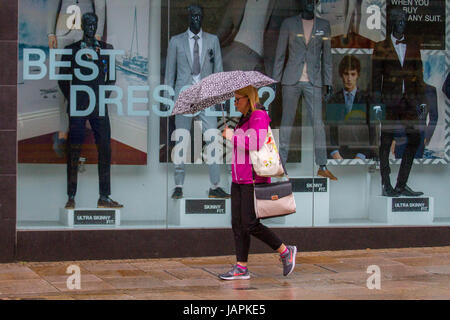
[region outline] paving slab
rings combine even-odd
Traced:
[[[0,299],[47,300],[257,300],[325,300],[357,299],[369,300],[384,299],[405,300],[428,299],[450,299],[450,247],[425,247],[419,248],[374,249],[341,251],[299,252],[296,259],[296,268],[292,274],[287,277],[282,276],[282,267],[277,254],[250,254],[248,264],[251,276],[251,280],[225,281],[218,279],[219,274],[228,271],[235,261],[233,256],[175,258],[169,259],[145,259],[72,261],[50,262],[23,262],[0,264]],[[81,289],[68,289],[66,280],[73,274],[68,272],[68,267],[74,265],[80,268]],[[370,290],[367,285],[368,280],[373,274],[368,269],[369,265],[379,267],[380,288]]]

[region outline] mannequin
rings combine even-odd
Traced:
[[[389,15],[392,32],[387,36],[386,40],[377,44],[373,54],[373,95],[376,103],[384,103],[386,107],[386,121],[382,122],[381,135],[381,141],[379,150],[380,162],[380,169],[382,184],[382,195],[391,197],[400,196],[419,196],[424,193],[412,190],[406,185],[416,152],[420,143],[420,130],[414,125],[418,123],[418,111],[425,106],[423,74],[423,70],[419,48],[415,43],[410,41],[405,33],[407,18],[405,12],[399,9],[393,9]],[[403,153],[395,190],[391,184],[390,180],[389,153],[393,139],[400,131],[406,134],[407,144]]]
[[[310,21],[314,19],[315,5],[315,0],[301,0],[300,2],[303,9],[301,16],[303,20],[307,20]],[[333,94],[333,89],[331,85],[330,84],[326,84],[324,85],[325,95],[325,100],[329,100],[329,99]]]
[[[331,76],[332,70],[330,33],[330,25],[328,21],[315,17],[315,0],[299,0],[302,11],[300,15],[288,18],[283,21],[280,32],[275,59],[273,74],[274,79],[282,83],[283,111],[280,130],[280,156],[285,164],[287,160],[290,137],[299,99],[303,96],[308,116],[313,126],[314,133],[315,159],[316,163],[319,167],[317,174],[334,180],[338,180],[326,167],[327,158],[324,126],[322,120],[322,96],[325,91],[325,100],[329,99],[333,93]],[[285,60],[287,52],[291,53],[285,65]],[[292,37],[293,33],[297,37]]]
[[[87,13],[82,16],[82,21],[83,39],[64,48],[72,50],[72,55],[63,55],[63,61],[70,62],[70,67],[65,67],[61,68],[61,74],[71,74],[73,80],[60,80],[58,84],[66,99],[70,102],[71,89],[71,85],[84,85],[90,87],[94,92],[96,100],[94,110],[90,115],[84,116],[69,116],[68,152],[67,163],[67,186],[68,200],[65,207],[67,209],[75,209],[75,196],[77,189],[78,164],[82,146],[84,140],[86,121],[89,121],[94,134],[98,152],[99,198],[96,207],[103,208],[121,208],[123,206],[110,198],[110,166],[111,162],[110,125],[107,109],[104,116],[99,115],[99,87],[102,85],[112,85],[116,82],[110,79],[110,72],[116,72],[113,70],[108,70],[109,66],[109,55],[102,55],[100,50],[113,49],[113,46],[102,41],[97,40],[95,36],[97,29],[98,19],[95,13]],[[75,59],[77,52],[82,49],[91,49],[97,53],[98,59],[89,54],[82,55],[82,60],[89,60],[97,65],[99,72],[95,79],[88,81],[80,80],[75,73],[75,69],[80,69],[81,74],[86,75],[91,74],[91,69],[85,67],[78,64]],[[76,110],[86,110],[90,102],[89,97],[86,92],[80,91],[76,93]]]
[[[61,49],[82,39],[83,33],[79,24],[79,20],[83,14],[90,12],[95,13],[98,18],[98,24],[95,37],[98,41],[102,38],[104,29],[106,12],[106,0],[48,0],[48,5],[49,10],[48,15],[47,32],[49,49]],[[53,135],[53,148],[58,157],[63,157],[68,133],[68,116],[66,112],[67,101],[61,91],[59,96],[60,118],[59,131]],[[78,13],[75,9],[80,9]]]
[[[188,6],[189,18],[188,22],[189,26],[186,32],[174,36],[170,39],[167,54],[165,76],[165,84],[171,86],[175,91],[175,98],[176,100],[182,88],[196,83],[210,74],[223,71],[220,45],[217,36],[207,33],[202,30],[203,10],[200,6],[194,5]],[[228,198],[231,196],[219,187],[220,179],[220,168],[218,163],[209,164],[209,172],[211,187],[209,190],[208,197],[213,198]],[[175,199],[179,199],[183,197],[182,187],[183,187],[185,175],[185,167],[184,163],[179,163],[175,165],[175,188],[171,198]],[[217,129],[217,117],[207,115],[204,109],[196,116],[196,120],[200,120],[202,124],[202,131],[204,132],[209,129]],[[193,117],[189,115],[175,115],[175,127],[177,129],[191,131]]]

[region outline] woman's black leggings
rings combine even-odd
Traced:
[[[232,183],[231,192],[232,222],[232,229],[234,234],[237,262],[247,262],[250,245],[250,235],[252,235],[264,242],[274,250],[276,250],[281,246],[282,242],[275,233],[265,226],[257,219],[254,208],[254,188],[253,184],[240,184]]]

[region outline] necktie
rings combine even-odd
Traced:
[[[197,75],[200,74],[200,65],[199,48],[198,41],[199,37],[200,36],[196,35],[193,37],[195,41],[194,45],[193,56],[193,75]]]
[[[352,107],[352,98],[351,100],[352,96],[351,93],[347,92],[346,95],[346,113],[349,113],[351,111]]]

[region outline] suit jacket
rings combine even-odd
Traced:
[[[345,99],[343,90],[341,89],[335,93],[327,103],[327,108],[330,108],[333,104],[333,119],[327,119],[326,124],[329,123],[330,127],[330,143],[331,147],[329,151],[334,151],[344,144],[349,147],[356,147],[354,151],[362,153],[369,157],[373,156],[373,150],[370,146],[376,147],[376,139],[374,127],[370,125],[370,99],[368,95],[365,91],[358,89],[355,94],[352,111],[362,111],[361,118],[350,117],[350,119],[346,119],[348,114],[345,107]],[[344,133],[348,136],[350,135],[352,138],[350,143],[344,143],[339,139],[340,133]],[[331,113],[327,111],[327,116]]]
[[[276,45],[278,41],[280,27],[284,19],[299,13],[300,9],[298,1],[294,0],[284,0],[282,1],[270,0],[268,8],[265,17],[265,24],[266,28],[264,34],[264,42],[263,46],[264,50],[264,61],[266,73],[270,75],[272,74],[273,67],[276,49]],[[217,35],[220,41],[221,46],[224,47],[231,44],[239,31],[245,11],[247,0],[230,0],[226,7],[221,24],[217,31]]]
[[[386,104],[386,119],[390,120],[397,119],[412,120],[417,118],[416,106],[425,102],[424,95],[423,69],[419,47],[415,43],[407,42],[404,63],[402,67],[395,49],[392,43],[391,37],[389,34],[384,41],[377,43],[374,49],[372,60],[372,86],[374,103],[382,103]],[[408,109],[398,108],[399,102],[403,97],[407,99]],[[402,95],[404,81],[405,91]]]
[[[425,138],[429,143],[433,136],[436,128],[439,115],[438,116],[438,111],[437,92],[436,87],[425,84],[425,89],[424,94],[427,107],[425,112],[419,117],[420,123],[419,127],[421,136],[420,143],[415,155],[415,158],[423,158],[425,149],[425,145],[424,140]],[[395,158],[402,158],[404,152],[406,148],[407,142],[407,138],[405,130],[397,130],[395,134],[396,143],[395,146]],[[427,117],[429,117],[429,122],[426,121]]]
[[[48,0],[48,5],[49,11],[48,18],[47,31],[47,35],[53,34],[55,35],[59,35],[59,33],[64,33],[69,32],[68,28],[67,28],[65,19],[66,19],[70,16],[67,12],[67,8],[71,5],[76,4],[71,0]],[[79,6],[81,10],[81,15],[88,12],[83,9],[91,7],[95,10],[94,11],[98,17],[98,21],[97,34],[102,37],[104,29],[106,17],[106,0],[79,0]]]
[[[315,86],[320,87],[324,85],[332,85],[332,66],[331,49],[330,26],[329,21],[315,17],[310,40],[306,46],[301,15],[297,15],[286,19],[282,22],[275,58],[273,74],[273,78],[278,81],[281,81],[282,85],[295,85],[299,80],[303,71],[304,64],[307,63],[307,71],[310,82]],[[285,65],[285,59],[288,54],[288,59]]]
[[[92,60],[97,66],[99,70],[98,76],[94,79],[90,81],[85,81],[78,79],[75,75],[75,69],[80,69],[80,72],[84,75],[89,75],[93,72],[91,69],[81,66],[76,61],[76,54],[81,48],[82,40],[64,47],[67,49],[72,49],[72,55],[62,55],[62,61],[69,61],[72,67],[60,67],[60,74],[72,74],[72,81],[64,80],[59,80],[58,84],[67,101],[69,101],[68,106],[68,112],[70,109],[70,89],[71,85],[84,85],[89,87],[94,91],[96,99],[94,115],[98,115],[99,91],[99,85],[114,85],[115,80],[111,80],[111,72],[115,72],[115,70],[109,70],[109,65],[110,59],[108,55],[102,55],[98,52],[98,60]],[[86,110],[89,105],[89,98],[88,94],[82,91],[77,91],[77,110]],[[102,41],[97,41],[100,45],[100,49],[113,49],[112,45]],[[112,93],[107,91],[106,98]],[[82,60],[86,60],[86,56],[82,56]]]
[[[165,74],[165,84],[171,86],[175,91],[175,98],[177,98],[182,87],[193,84],[192,67],[193,66],[192,55],[190,51],[188,30],[185,32],[174,36],[170,39],[167,54]],[[200,65],[201,71],[200,73],[201,79],[213,73],[223,72],[221,51],[219,41],[215,35],[202,31],[202,51],[200,54]]]

